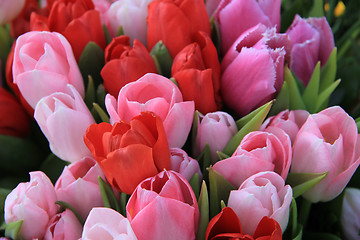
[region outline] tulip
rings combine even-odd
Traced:
[[[101,75],[104,80],[104,86],[107,91],[113,96],[117,97],[120,89],[128,83],[134,81],[138,79],[147,73],[156,73],[157,71],[155,64],[152,58],[147,50],[142,43],[135,39],[132,48],[130,47],[129,36],[119,36],[121,37],[114,38],[110,44],[106,47],[105,52],[105,59],[106,63],[101,71]]]
[[[107,123],[103,122],[99,124],[94,124],[89,127],[86,132],[84,138],[85,143],[92,153],[95,159],[99,164],[110,184],[118,190],[127,194],[131,194],[139,183],[145,179],[153,176],[165,169],[169,169],[170,165],[170,156],[169,149],[163,125],[160,118],[149,112],[144,112],[133,118],[130,123],[122,121],[116,122],[113,126]]]
[[[108,94],[106,97],[105,102],[107,110],[110,116],[110,122],[113,124],[121,120],[125,121],[129,121],[134,117],[138,115],[143,111],[151,111],[158,115],[163,122],[168,142],[170,147],[182,147],[186,140],[190,131],[193,119],[194,109],[194,103],[189,101],[184,102],[180,90],[170,80],[160,75],[154,74],[146,74],[141,78],[134,82],[128,84],[121,89],[117,100],[112,96]]]
[[[3,25],[9,22],[15,18],[17,17],[17,16],[21,11],[25,3],[25,0],[15,0],[17,1],[11,0],[4,0],[3,2],[2,0],[0,11],[0,25]]]
[[[147,26],[146,22],[147,14],[147,9],[148,5],[152,0],[123,0],[119,1],[112,3],[107,13],[107,17],[109,22],[109,32],[111,37],[117,37],[120,25],[123,29],[124,34],[130,37],[131,42],[137,39],[146,46],[147,42]]]
[[[289,36],[292,44],[290,64],[290,68],[295,74],[304,84],[306,86],[309,82],[316,65],[319,60],[322,66],[324,66],[335,46],[332,31],[325,17],[319,18],[312,18],[304,19],[297,15],[296,15],[292,24],[286,32]]]
[[[101,21],[102,25],[106,25],[108,21],[107,13],[111,5],[112,1],[108,0],[93,0],[94,7],[100,14]]]
[[[44,238],[44,240],[66,240],[79,239],[81,236],[82,230],[82,226],[81,224],[72,211],[68,209],[65,210],[65,211],[53,216],[49,223],[49,225],[46,231]]]
[[[43,32],[31,31],[19,37],[16,42],[14,54],[13,71],[13,80],[17,85],[22,95],[29,104],[34,108],[39,100],[43,97],[47,96],[55,92],[62,92],[69,93],[67,84],[73,85],[83,98],[84,94],[84,85],[82,77],[68,41],[60,34],[55,32]]]
[[[30,120],[24,109],[20,104],[15,98],[14,96],[4,89],[5,88],[0,87],[0,111],[1,115],[0,119],[0,135],[8,135],[18,137],[23,137],[27,136],[30,130]]]
[[[203,0],[182,0],[178,1],[172,0],[154,0],[148,6],[148,13],[147,24],[148,22],[147,39],[148,48],[150,51],[156,43],[161,40],[165,45],[169,51],[170,55],[174,58],[178,52],[180,52],[184,47],[193,42],[193,38],[195,33],[202,31],[209,35],[211,34],[209,20]]]
[[[209,18],[211,18],[215,12],[221,2],[221,0],[205,0],[205,4],[206,8]]]
[[[222,63],[222,67],[223,73],[221,79],[221,90],[224,101],[228,106],[237,112],[241,116],[245,115],[274,98],[281,88],[283,83],[283,68],[285,59],[286,51],[289,45],[289,38],[284,34],[279,34],[275,33],[276,28],[268,29],[263,24],[259,24],[245,32],[236,40],[224,57]]]
[[[153,177],[147,179],[140,183],[130,198],[126,208],[127,216],[136,235],[140,239],[146,239],[150,240],[161,239],[195,239],[199,223],[199,210],[196,198],[189,183],[179,174],[172,171],[164,171]]]
[[[170,170],[172,170],[178,173],[179,173],[189,182],[195,174],[198,174],[199,178],[199,183],[203,182],[202,181],[202,175],[198,161],[188,156],[186,152],[183,150],[179,148],[170,148],[170,162],[171,160]]]
[[[291,143],[290,139],[284,131],[278,128],[269,128],[268,132],[262,131],[255,131],[250,133],[245,136],[236,150],[231,157],[220,161],[212,167],[233,185],[233,186],[238,187],[249,177],[254,174],[264,171],[273,171],[279,174],[285,182],[290,168],[292,154]]]
[[[58,209],[57,205],[55,203],[57,200],[54,187],[50,180],[43,172],[38,171],[36,172],[30,172],[30,182],[21,183],[6,197],[4,209],[4,217],[6,224],[22,220],[23,222],[20,231],[20,235],[25,239],[30,239],[37,238],[42,239],[45,233],[49,221],[56,213]]]
[[[237,215],[242,225],[243,233],[253,235],[257,226],[262,218],[266,216],[275,220],[278,222],[283,232],[284,232],[287,226],[289,217],[289,210],[292,199],[292,190],[290,186],[285,184],[284,178],[274,172],[261,172],[252,176],[245,180],[238,190],[231,191],[228,201],[228,207],[232,208]]]
[[[58,92],[50,95],[41,99],[36,106],[35,110],[34,117],[49,142],[51,151],[60,158],[66,161],[75,162],[86,156],[91,156],[91,154],[86,147],[83,141],[83,136],[88,126],[89,126],[95,122],[91,114],[80,95],[73,86],[68,85],[68,88],[71,94],[67,94]]]
[[[62,173],[58,179],[55,185],[55,190],[59,201],[64,201],[68,203],[78,212],[82,219],[86,219],[90,211],[94,207],[103,207],[103,200],[101,195],[99,186],[98,181],[98,176],[105,180],[105,177],[99,166],[94,159],[90,158],[84,158],[65,167]]]
[[[112,209],[108,208],[93,208],[90,213],[84,225],[81,240],[106,239],[110,239],[119,240],[123,239],[132,240],[137,240],[135,235],[127,218],[124,217],[119,213]]]
[[[319,174],[327,172],[326,177],[320,182],[302,195],[306,199],[314,203],[321,201],[330,201],[340,194],[347,184],[360,163],[360,144],[358,130],[355,122],[343,109],[338,106],[334,106],[326,109],[316,114],[310,115],[297,134],[293,147],[293,158],[290,172],[297,173],[317,173]]]
[[[343,200],[342,210],[341,217],[341,223],[343,231],[345,238],[346,239],[350,240],[359,239],[360,220],[359,215],[360,217],[360,190],[355,188],[346,188]]]
[[[270,28],[275,26],[278,33],[280,29],[280,16],[281,0],[266,0],[262,1],[252,0],[228,0],[226,1],[221,1],[214,15],[219,28],[221,39],[221,45],[222,53],[225,54],[238,37],[249,29],[260,23]]]
[[[218,112],[209,113],[204,116],[199,115],[195,142],[194,151],[194,155],[197,157],[207,144],[209,145],[211,156],[211,163],[214,164],[218,159],[217,151],[222,151],[231,138],[236,134],[238,130],[235,121],[232,116],[225,112],[218,111]]]

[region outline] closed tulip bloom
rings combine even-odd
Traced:
[[[179,174],[172,171],[163,171],[155,176],[147,179],[140,183],[130,198],[126,208],[127,216],[136,235],[140,239],[146,239],[150,240],[161,239],[195,239],[199,223],[199,209],[195,195],[189,183]]]
[[[105,176],[101,169],[94,159],[87,157],[71,164],[65,167],[62,173],[59,177],[55,185],[55,190],[59,201],[64,201],[70,204],[79,214],[85,221],[90,211],[94,207],[103,207],[103,200],[101,195],[99,186],[98,181],[98,176],[105,180]]]
[[[269,29],[261,24],[259,24],[245,32],[235,41],[224,57],[222,63],[221,91],[225,104],[242,116],[247,114],[258,107],[275,98],[282,86],[283,82],[283,69],[286,55],[289,44],[289,40],[286,34],[277,34],[275,28]]]
[[[67,209],[66,210],[52,217],[53,218],[49,221],[49,225],[47,230],[43,239],[46,240],[68,240],[79,239],[81,236],[82,230],[82,226],[81,224],[75,215],[71,210]]]
[[[160,117],[163,123],[167,139],[170,147],[182,147],[186,140],[190,131],[193,119],[194,109],[194,101],[184,101],[181,93],[175,84],[168,79],[160,75],[148,73],[136,81],[128,84],[121,89],[117,100],[112,96],[108,94],[106,97],[105,102],[107,110],[110,116],[110,121],[112,124],[121,120],[125,121],[129,121],[134,117],[140,114],[140,112],[147,111],[153,112]]]
[[[18,221],[23,220],[22,226],[20,230],[20,235],[25,239],[30,239],[37,238],[42,239],[46,231],[48,223],[53,216],[57,213],[58,207],[55,203],[57,200],[54,187],[50,180],[43,172],[38,171],[36,172],[30,172],[30,182],[21,183],[6,197],[4,209],[4,217],[6,224]],[[37,227],[33,227],[35,223]]]
[[[278,33],[280,29],[280,16],[281,0],[266,0],[262,1],[250,0],[228,0],[226,1],[221,1],[215,13],[215,18],[220,30],[222,52],[224,55],[237,38],[246,31],[251,28],[260,23],[270,28],[275,26]]]
[[[288,224],[290,204],[291,204],[293,194],[290,186],[285,184],[284,178],[274,172],[261,172],[250,177],[242,184],[238,190],[231,191],[228,202],[228,207],[232,208],[238,217],[242,225],[243,233],[253,235],[257,226],[262,218],[266,216],[275,220],[278,222],[283,232],[284,232]]]
[[[137,237],[135,235],[127,218],[123,217],[121,214],[114,210],[109,208],[93,208],[90,213],[84,225],[81,240],[94,240],[98,239],[109,240],[122,240],[124,239],[129,240],[137,240]]]
[[[346,187],[344,196],[343,201],[341,216],[341,223],[345,239],[350,240],[360,239],[359,233],[360,225],[360,190],[355,188],[347,188]]]
[[[322,66],[325,65],[329,57],[335,46],[333,33],[325,17],[319,18],[312,18],[304,19],[297,15],[296,15],[292,24],[286,32],[289,36],[292,43],[290,66],[291,69],[295,74],[304,84],[306,86],[309,82],[316,65],[319,60]]]
[[[219,111],[217,112],[209,113],[204,116],[199,115],[197,129],[195,144],[194,149],[194,155],[198,156],[207,144],[209,145],[211,156],[211,162],[214,164],[218,159],[217,151],[222,151],[230,140],[236,133],[238,130],[235,121],[232,116],[225,112]]]
[[[84,85],[82,77],[72,51],[72,49],[68,42],[61,34],[54,32],[42,32],[32,31],[22,35],[17,39],[14,52],[13,73],[13,80],[17,85],[22,95],[29,104],[34,108],[39,100],[43,97],[47,96],[55,92],[61,92],[70,93],[67,89],[67,84],[73,85],[83,98],[84,94]]]
[[[290,168],[292,153],[290,137],[281,129],[272,127],[264,131],[255,131],[247,134],[231,157],[220,161],[212,167],[223,176],[234,186],[239,187],[247,178],[256,173],[264,171],[274,171],[282,177],[285,182]]]
[[[310,201],[315,203],[321,201],[329,201],[333,199],[341,193],[360,164],[360,144],[358,130],[355,122],[340,106],[334,106],[326,109],[316,114],[310,115],[299,131],[293,145],[293,157],[290,171],[294,173],[322,173],[327,172],[326,177],[308,191],[303,194],[303,197]]]
[[[199,178],[199,183],[203,182],[202,181],[202,175],[198,161],[188,156],[186,152],[183,150],[179,148],[170,148],[170,162],[171,160],[170,170],[172,170],[179,173],[189,182],[195,174],[198,174]]]
[[[0,25],[3,25],[9,22],[15,18],[17,17],[17,16],[21,11],[25,3],[25,0],[15,0],[17,1],[11,0],[4,0],[1,2],[0,13]]]

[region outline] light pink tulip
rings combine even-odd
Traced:
[[[265,216],[272,218],[278,222],[283,232],[284,232],[287,226],[289,217],[289,210],[292,199],[292,189],[289,185],[285,185],[284,179],[279,175],[274,172],[261,172],[250,177],[242,184],[238,190],[231,191],[228,202],[228,207],[232,208],[239,218],[244,233],[252,235],[261,219]]]
[[[62,173],[58,179],[55,185],[55,189],[57,196],[58,200],[64,201],[68,203],[75,208],[75,209],[84,220],[86,219],[90,211],[94,207],[103,207],[103,202],[98,182],[98,177],[105,179],[105,177],[101,169],[94,159],[90,158],[84,158],[65,167]]]
[[[302,195],[303,197],[310,201],[315,203],[321,201],[330,201],[341,193],[347,184],[360,163],[360,136],[355,122],[343,109],[338,106],[334,106],[326,109],[316,114],[310,115],[297,134],[293,147],[293,157],[290,171],[294,173],[322,173],[327,172],[327,176],[319,183]]]
[[[44,235],[50,219],[56,214],[58,207],[55,203],[57,200],[54,187],[50,180],[43,172],[38,171],[36,172],[30,172],[30,182],[20,183],[7,197],[5,201],[4,214],[5,221],[7,224],[21,220],[23,220],[22,226],[19,234],[25,239],[30,239],[37,238],[42,239]]]
[[[264,24],[267,27],[276,27],[278,33],[280,29],[280,14],[281,0],[264,0],[260,1],[254,0],[222,0],[215,13],[215,19],[218,25],[220,31],[222,52],[224,55],[238,37],[250,28],[260,23]]]
[[[306,85],[307,85],[312,75],[314,69],[318,61],[320,61],[322,66],[326,63],[331,53],[335,46],[333,33],[325,17],[319,18],[312,18],[304,19],[297,15],[296,15],[293,22],[287,31],[288,34],[292,43],[290,66],[291,69],[300,80]]]
[[[130,36],[130,43],[137,39],[146,46],[147,44],[147,25],[146,21],[147,15],[147,5],[153,0],[119,0],[112,3],[107,13],[107,16],[110,36],[114,38],[118,35],[119,27],[122,26],[125,35]]]
[[[68,87],[70,94],[68,94],[57,92],[41,99],[36,106],[35,110],[34,117],[49,142],[51,151],[60,158],[66,161],[75,162],[87,156],[92,156],[85,144],[83,140],[83,137],[87,128],[95,122],[91,114],[80,95],[72,85],[68,85]]]
[[[269,29],[261,24],[259,24],[243,33],[234,43],[223,58],[222,65],[221,89],[222,95],[226,104],[240,115],[245,115],[256,108],[275,98],[282,86],[283,82],[283,70],[286,53],[290,43],[287,35],[283,34],[277,34],[275,28]]]
[[[17,16],[21,11],[25,3],[25,0],[2,0],[0,4],[0,25],[4,25],[12,20],[17,17]]]
[[[200,183],[202,182],[202,175],[198,161],[188,156],[186,152],[183,150],[179,148],[170,148],[170,162],[171,160],[170,170],[172,170],[179,173],[188,181],[190,181],[193,176],[197,173],[198,174]]]
[[[82,231],[82,226],[81,224],[72,211],[68,209],[66,209],[66,210],[52,217],[50,221],[44,237],[44,240],[71,240],[78,239],[81,237]]]
[[[218,112],[209,113],[204,116],[199,114],[196,137],[194,149],[194,155],[198,156],[207,144],[209,145],[211,156],[211,163],[213,164],[219,159],[216,151],[222,151],[231,138],[236,134],[238,130],[235,121],[232,116],[225,112],[218,111]]]
[[[136,235],[140,239],[154,240],[157,239],[195,239],[199,223],[199,210],[196,198],[189,183],[178,173],[166,170],[153,177],[147,179],[140,183],[130,198],[126,208],[127,216]]]
[[[345,239],[350,240],[360,239],[359,233],[360,225],[360,189],[352,188],[346,188],[343,200],[342,210],[341,217],[341,223]]]
[[[273,171],[279,174],[284,180],[286,179],[290,168],[292,152],[290,138],[284,131],[278,128],[271,127],[266,131],[255,131],[247,134],[241,142],[239,146],[230,158],[225,159],[218,162],[212,167],[234,186],[239,187],[247,178],[256,173],[264,171]]]
[[[127,218],[124,217],[119,213],[112,209],[108,208],[93,208],[90,213],[84,225],[82,236],[81,240],[94,240],[98,239],[105,240],[137,240],[135,235]]]
[[[14,52],[13,73],[13,81],[18,87],[25,100],[34,108],[39,100],[43,97],[47,96],[55,92],[60,92],[69,93],[67,86],[69,84],[73,85],[83,98],[84,96],[84,83],[76,61],[73,54],[71,46],[65,38],[61,34],[54,32],[45,32],[31,31],[22,35],[17,39]]]
[[[285,131],[289,136],[292,143],[293,143],[298,132],[301,127],[306,120],[309,115],[308,111],[302,110],[295,110],[293,111],[285,110],[274,116],[266,119],[262,125],[260,129],[260,130],[264,130],[268,128],[269,127],[276,127],[281,129]]]
[[[108,0],[92,0],[94,4],[95,10],[96,10],[100,13],[101,23],[104,25],[106,25],[108,21],[107,13],[111,5],[112,1]]]
[[[127,84],[120,90],[117,101],[114,97],[108,94],[105,100],[106,108],[110,116],[110,121],[112,124],[121,120],[129,122],[134,117],[140,114],[140,112],[147,111],[153,112],[161,118],[163,122],[169,145],[169,147],[177,147],[181,148],[184,144],[189,134],[193,119],[194,109],[194,101],[186,101],[184,102],[180,91],[175,84],[168,79],[160,75],[148,73],[136,81]]]

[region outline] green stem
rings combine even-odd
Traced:
[[[305,229],[306,224],[308,220],[312,204],[313,203],[303,198],[302,201],[302,202],[299,215],[299,221],[298,221]]]

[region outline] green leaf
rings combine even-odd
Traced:
[[[324,15],[324,5],[323,0],[315,0],[312,2],[314,2],[312,7],[309,13],[309,17],[323,17]]]
[[[254,131],[258,130],[266,117],[274,101],[270,101],[242,118],[237,121],[237,126],[241,126],[240,130],[235,134],[233,138],[229,141],[223,151],[223,153],[229,156],[231,156],[236,149],[239,145],[244,136],[253,131]]]
[[[320,92],[324,91],[327,88],[335,81],[337,66],[337,48],[335,47],[331,53],[325,65],[322,67],[320,75]]]
[[[1,215],[0,220],[0,224],[1,226],[4,222],[4,210],[5,200],[7,196],[7,195],[12,191],[8,189],[0,188],[0,217]]]
[[[110,122],[110,121],[109,117],[105,111],[96,103],[93,103],[93,106],[95,110],[100,117],[103,122],[111,123]]]
[[[124,26],[120,25],[118,31],[117,36],[120,36],[125,35],[124,32],[123,27]]]
[[[113,209],[119,212],[121,211],[120,206],[116,197],[113,191],[109,185],[99,176],[98,179],[98,183],[100,188],[100,192],[103,200],[104,207],[112,208]]]
[[[225,202],[222,200],[220,202],[221,209],[225,208],[226,206]]]
[[[315,113],[316,108],[316,104],[318,99],[320,80],[320,60],[316,65],[310,80],[304,92],[302,97],[307,109],[309,113]]]
[[[9,31],[8,30],[5,26],[0,26],[0,57],[2,65],[2,67],[0,64],[0,68],[1,66],[3,70],[5,66],[7,58],[11,48],[12,44],[13,41]],[[0,74],[1,76],[1,71]]]
[[[103,27],[104,35],[105,35],[106,45],[108,45],[111,41],[112,39],[109,33],[108,29],[104,23]]]
[[[82,218],[72,205],[64,201],[56,201],[55,203],[59,205],[63,210],[68,209],[73,212],[76,217],[81,224],[84,225],[84,220]]]
[[[122,192],[120,194],[120,206],[121,210],[120,212],[125,218],[126,216],[126,207],[129,195],[126,194]]]
[[[205,181],[204,182],[203,180],[201,189],[200,194],[198,201],[199,208],[200,214],[200,219],[199,228],[196,239],[198,240],[202,240],[205,239],[205,235],[206,231],[209,221],[209,201],[207,187]]]
[[[304,235],[304,239],[308,239],[325,240],[340,240],[343,238],[340,238],[340,237],[330,233],[315,233],[305,232]]]
[[[290,101],[290,97],[289,90],[288,86],[286,82],[284,82],[280,91],[269,113],[270,116],[272,116],[276,115],[282,111],[288,109],[289,109]]]
[[[18,221],[9,223],[6,227],[5,230],[5,237],[12,238],[10,239],[17,240],[23,240],[23,239],[20,235],[20,231],[23,221],[24,220],[20,220]]]
[[[216,152],[219,157],[219,160],[221,160],[229,158],[229,157],[231,157],[226,154],[220,151],[218,151]]]
[[[199,197],[200,188],[199,183],[199,174],[197,173],[195,173],[193,177],[190,179],[189,183],[192,188],[194,193],[196,197],[197,200]]]
[[[88,79],[88,83],[87,88],[85,94],[85,98],[84,102],[85,102],[89,110],[90,109],[91,109],[93,105],[94,102],[96,102],[96,95],[94,83],[93,79],[89,74]]]
[[[302,240],[303,232],[303,228],[301,224],[298,224],[298,225],[295,236],[291,239],[293,240]]]
[[[43,163],[41,165],[39,169],[40,170],[44,172],[54,184],[57,180],[58,178],[61,174],[65,166],[67,166],[69,163],[59,158],[52,153],[50,153]]]
[[[355,121],[358,129],[358,133],[360,133],[360,117],[358,117]]]
[[[106,108],[105,103],[105,98],[107,94],[107,93],[103,85],[104,84],[99,84],[101,85],[98,85],[96,92],[96,100],[98,101],[96,101],[101,108],[104,109]]]
[[[286,82],[289,89],[290,103],[290,110],[296,110],[301,109],[306,110],[305,104],[304,103],[300,94],[299,88],[293,75],[289,68],[286,65],[284,68],[284,82]]]
[[[235,187],[230,184],[227,180],[212,168],[211,167],[208,169],[209,173],[210,195],[210,209],[211,217],[213,217],[221,211],[221,200],[223,200],[227,202],[230,192],[230,191],[235,190]]]
[[[194,149],[195,144],[196,140],[197,132],[199,121],[200,121],[199,118],[202,114],[197,110],[195,110],[193,120],[191,131],[191,137],[192,149]]]
[[[82,74],[83,79],[87,80],[89,75],[93,77],[94,83],[96,86],[103,82],[102,78],[100,74],[101,71],[105,63],[104,53],[102,49],[94,42],[89,42],[85,47],[80,57],[78,62],[79,68]]]
[[[308,190],[310,189],[326,177],[327,173],[327,172],[323,173],[289,173],[289,174],[286,180],[292,187],[293,191],[293,197],[296,198],[300,196]]]
[[[320,111],[326,108],[327,106],[327,102],[330,96],[337,87],[339,84],[341,80],[339,79],[334,82],[327,88],[319,94],[317,103],[316,104],[316,112]]]
[[[150,53],[150,54],[153,58],[158,70],[158,73],[166,77],[171,77],[171,69],[173,61],[173,60],[167,48],[161,39],[152,49]]]
[[[210,148],[208,144],[206,144],[203,150],[199,155],[197,158],[197,162],[198,161],[200,166],[202,170],[203,178],[207,180],[208,174],[207,168],[210,166],[211,162],[211,157]]]

